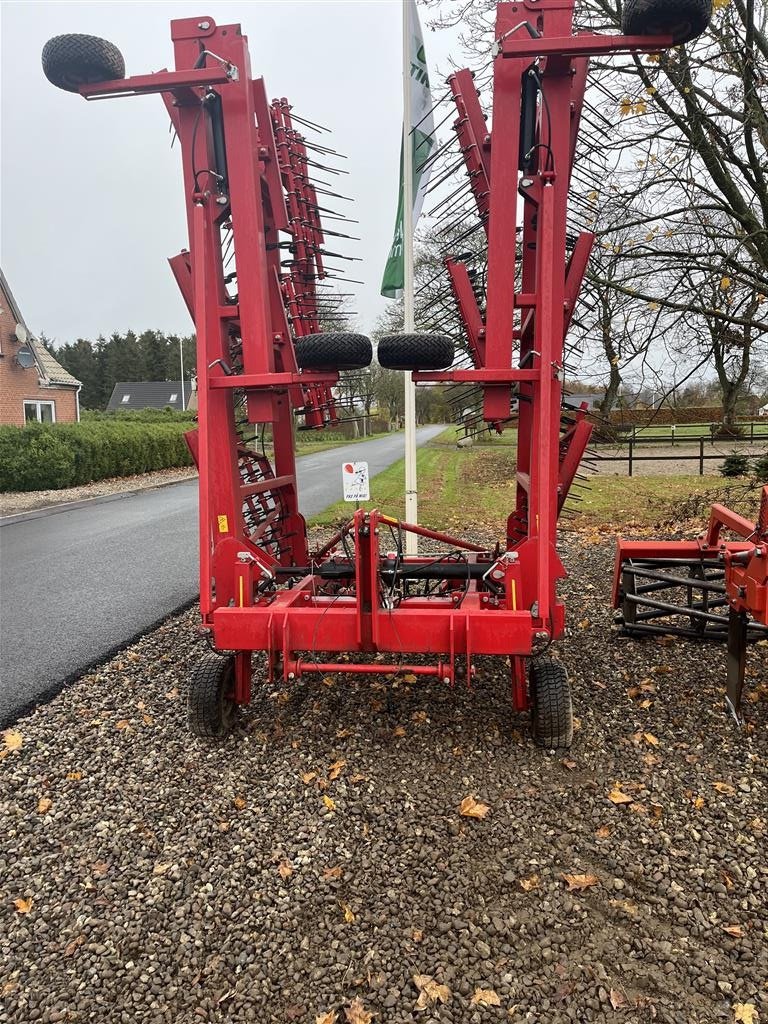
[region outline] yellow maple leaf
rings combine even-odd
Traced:
[[[731,285],[731,280],[728,276],[723,276],[720,280],[719,286],[721,290],[727,290]]]
[[[758,1019],[759,1015],[755,1004],[751,1003],[739,1003],[733,1004],[734,1017],[734,1021],[740,1024],[753,1024]]]
[[[355,914],[346,902],[341,902],[340,905],[343,911],[344,919],[346,923],[353,923],[356,919]]]
[[[283,880],[287,880],[293,873],[293,867],[289,859],[285,858],[278,864],[278,872]]]
[[[17,898],[13,902],[18,914],[27,914],[31,911],[33,904],[33,899]]]
[[[567,884],[569,891],[583,891],[593,886],[601,884],[600,880],[597,876],[589,874],[573,874],[561,873],[561,876]]]
[[[484,819],[490,811],[490,806],[481,802],[476,800],[473,796],[469,795],[463,799],[459,807],[459,813],[463,816],[479,819]]]
[[[501,1001],[499,996],[493,989],[486,989],[476,988],[476,989],[470,1001],[470,1005],[475,1006],[501,1006]]]
[[[17,750],[21,748],[23,744],[23,737],[22,733],[14,729],[8,729],[3,732],[4,741],[6,750]]]
[[[405,673],[402,678],[404,682],[411,685],[417,683],[417,676],[413,673]]]
[[[440,984],[431,976],[427,975],[414,975],[413,980],[419,994],[416,1004],[416,1010],[424,1009],[439,1002],[445,1003],[450,999],[451,995],[448,985]]]
[[[316,771],[312,771],[303,773],[301,777],[304,784],[308,785],[314,781],[318,777]]]
[[[52,800],[47,797],[41,797],[38,802],[37,809],[38,814],[46,814],[52,805]]]
[[[73,771],[66,774],[66,779],[72,781],[80,781],[82,778],[82,772],[78,771]]]
[[[633,798],[624,793],[617,787],[615,787],[608,793],[608,799],[613,803],[619,805],[625,804],[633,802]]]
[[[329,811],[334,812],[336,809],[336,805],[333,799],[329,795],[324,795],[322,799],[325,806]]]
[[[621,99],[619,107],[620,113],[622,117],[630,114],[632,110],[632,102],[629,96],[625,96]]]

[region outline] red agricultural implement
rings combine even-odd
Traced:
[[[745,677],[748,642],[768,638],[768,488],[763,486],[757,522],[752,522],[719,503],[712,506],[708,528],[698,539],[689,541],[618,541],[613,594],[614,606],[622,608],[618,620],[627,635],[637,637],[652,635],[675,635],[694,639],[727,642],[727,704],[736,721],[741,721],[741,700]],[[738,539],[723,540],[724,531]]]
[[[200,471],[200,595],[203,626],[217,652],[203,658],[190,683],[190,721],[197,734],[216,736],[225,731],[232,709],[251,700],[253,652],[266,652],[268,678],[291,681],[327,672],[424,675],[471,684],[474,657],[492,654],[510,659],[513,708],[532,711],[534,737],[548,747],[569,746],[573,730],[570,692],[564,667],[542,653],[564,631],[565,611],[556,586],[565,573],[556,545],[558,519],[591,432],[583,410],[562,417],[563,347],[594,238],[586,232],[569,244],[566,228],[569,187],[590,56],[657,51],[694,36],[707,25],[707,0],[627,0],[623,35],[573,34],[573,0],[522,0],[497,4],[491,128],[487,127],[470,71],[458,71],[449,80],[458,115],[454,126],[487,243],[487,285],[481,299],[460,256],[446,262],[470,357],[470,366],[453,370],[453,340],[436,335],[391,335],[380,341],[377,354],[381,365],[412,372],[418,382],[460,382],[481,389],[483,421],[503,430],[518,409],[516,501],[506,521],[506,540],[492,549],[361,509],[321,549],[310,552],[296,486],[293,419],[315,428],[335,421],[334,390],[340,369],[365,367],[371,360],[371,342],[359,335],[321,332],[318,290],[327,274],[322,192],[310,179],[316,151],[299,132],[287,101],[268,102],[263,80],[251,76],[247,42],[238,25],[218,26],[208,17],[172,21],[175,69],[125,79],[122,56],[111,44],[89,36],[57,36],[43,49],[44,70],[54,84],[89,98],[160,93],[181,145],[190,248],[170,261],[196,327],[199,429],[191,440]],[[409,530],[431,540],[435,553],[406,556],[402,539]],[[248,427],[270,428],[274,457],[248,439]]]

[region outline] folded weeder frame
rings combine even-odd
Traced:
[[[570,745],[573,726],[567,676],[556,660],[536,656],[563,632],[565,617],[556,582],[566,574],[556,548],[558,517],[591,432],[583,411],[561,422],[564,341],[594,238],[583,232],[567,255],[566,232],[568,192],[590,55],[661,50],[676,41],[670,36],[573,34],[573,0],[521,0],[498,3],[495,33],[492,126],[487,128],[470,71],[458,71],[449,81],[458,112],[455,129],[487,239],[487,291],[482,309],[461,259],[446,262],[472,360],[470,369],[431,369],[410,334],[410,358],[388,363],[413,372],[417,382],[465,381],[482,389],[483,419],[501,429],[510,422],[513,399],[518,403],[517,503],[507,519],[506,541],[492,549],[362,509],[323,547],[310,553],[296,485],[293,419],[298,414],[310,428],[333,424],[337,371],[371,362],[370,342],[358,335],[320,333],[316,287],[323,275],[324,236],[306,141],[295,130],[286,100],[268,104],[262,79],[251,77],[247,42],[238,25],[217,26],[211,17],[172,21],[176,69],[125,79],[119,50],[94,37],[64,36],[50,41],[42,57],[47,76],[56,84],[89,98],[160,93],[181,145],[190,248],[171,260],[172,269],[197,328],[198,430],[191,441],[199,468],[200,596],[203,626],[217,652],[201,660],[190,683],[190,721],[197,734],[220,735],[233,708],[251,700],[253,651],[266,651],[269,679],[296,680],[309,673],[408,673],[470,683],[477,654],[509,657],[515,710],[532,709],[535,738],[549,747]],[[401,540],[410,530],[442,546],[444,553],[406,557]],[[256,451],[243,426],[269,426],[275,455]],[[522,259],[516,260],[519,205],[522,209]]]

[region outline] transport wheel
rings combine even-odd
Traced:
[[[684,43],[698,37],[708,27],[712,13],[712,0],[625,0],[622,16],[622,33],[629,35],[639,35],[643,36],[671,34],[677,44]]]
[[[451,337],[435,334],[395,334],[383,336],[379,341],[377,351],[378,362],[384,368],[404,371],[439,370],[451,366],[454,358],[454,345]]]
[[[309,335],[296,339],[294,346],[298,366],[302,369],[327,370],[352,370],[367,367],[372,362],[372,347],[369,337],[360,334],[339,332],[329,332]]]
[[[197,736],[210,739],[221,739],[228,733],[233,723],[237,710],[237,706],[234,701],[234,656],[223,656],[212,652],[204,655],[194,668],[191,676],[188,695],[188,719],[191,732]]]
[[[122,54],[112,43],[95,36],[80,34],[66,34],[53,37],[45,45],[42,52],[42,63],[44,74],[52,84],[66,91],[77,92],[81,85],[125,78],[125,64]]]
[[[551,658],[541,657],[531,662],[529,675],[531,702],[532,730],[535,742],[541,746],[550,749],[570,748],[573,737],[573,715],[571,695],[566,671],[563,665]]]

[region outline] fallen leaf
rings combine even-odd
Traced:
[[[643,735],[644,740],[650,745],[654,746],[658,746],[659,742],[658,738],[654,735],[648,732],[644,732]]]
[[[611,834],[611,829],[607,826],[600,826],[596,831],[595,835],[599,838],[608,838]]]
[[[233,798],[233,803],[236,808],[240,810],[244,809],[247,805],[247,800],[242,796],[238,795]]]
[[[741,938],[744,934],[742,926],[737,924],[733,924],[735,925],[723,926],[723,931],[735,938]]]
[[[328,688],[335,686],[336,682],[335,678],[332,676],[325,676],[322,680],[323,685],[330,687]]]
[[[74,771],[67,773],[66,780],[77,781],[81,780],[83,776],[81,771]]]
[[[328,776],[331,781],[336,780],[347,763],[346,759],[339,759],[329,766]]]
[[[610,989],[609,998],[612,1008],[616,1011],[627,1004],[627,1000],[623,993],[615,989]]]
[[[21,748],[23,744],[23,737],[22,733],[14,729],[8,729],[3,732],[4,741],[6,750],[17,750]]]
[[[305,773],[301,775],[302,780],[305,785],[309,785],[318,777],[317,772],[313,771]]]
[[[413,673],[406,673],[402,676],[402,680],[406,683],[410,685],[417,683],[417,676]]]
[[[115,727],[116,730],[122,730],[126,729],[130,727],[130,721],[124,719],[116,722]]]
[[[334,801],[330,796],[324,795],[322,799],[325,806],[329,811],[334,812],[336,809],[336,805]]]
[[[753,1024],[758,1019],[759,1015],[755,1004],[751,1003],[736,1003],[733,1005],[734,1017],[734,1021],[743,1024]]]
[[[696,810],[701,810],[706,802],[703,797],[699,795],[693,801],[693,805]]]
[[[661,759],[652,752],[648,752],[644,754],[642,759],[644,764],[649,767],[652,767],[661,763]]]
[[[401,737],[405,736],[406,732],[405,728],[401,725],[397,725],[393,730],[393,736],[397,737]]]
[[[153,875],[157,876],[161,876],[165,874],[169,869],[172,865],[172,862],[159,862],[154,865],[153,870]]]
[[[345,1008],[345,1014],[348,1024],[371,1024],[373,1013],[366,1010],[362,999],[358,996],[350,1003],[349,1007]]]
[[[633,803],[633,798],[624,793],[618,788],[613,788],[608,795],[608,799],[614,804],[619,805]]]
[[[427,721],[428,715],[426,711],[421,710],[413,713],[411,717],[414,722],[421,723]]]
[[[41,797],[38,802],[37,807],[37,812],[40,814],[46,814],[52,805],[52,800],[47,797]]]
[[[337,1024],[338,1020],[338,1013],[334,1010],[330,1010],[325,1013],[316,1015],[315,1020],[315,1024]]]
[[[348,781],[352,784],[357,784],[361,782],[366,780],[366,776],[359,773],[355,773],[349,777]]]
[[[412,933],[412,938],[414,942],[420,942],[423,940],[424,936],[423,930],[419,929],[415,929]]]
[[[720,872],[720,876],[724,884],[728,890],[732,890],[735,884],[733,878],[728,872],[721,868]]]
[[[459,813],[463,816],[479,819],[484,819],[490,811],[490,806],[478,801],[471,795],[463,799],[459,807]]]
[[[355,915],[347,903],[341,901],[340,905],[343,911],[345,923],[353,923],[356,919]]]
[[[561,877],[565,880],[568,886],[568,891],[582,891],[592,886],[601,884],[600,880],[597,876],[589,874],[571,874],[561,873]]]
[[[590,618],[585,618],[578,623],[578,629],[584,630],[590,627],[591,623]]]
[[[561,760],[561,764],[566,768],[572,770],[577,767],[577,763],[573,760],[566,758]]]
[[[109,865],[105,862],[95,862],[92,866],[92,873],[97,877],[103,877],[107,874]]]
[[[416,1010],[422,1010],[438,1002],[445,1003],[450,999],[451,995],[450,991],[447,985],[437,983],[432,976],[424,975],[414,975],[413,980],[419,994],[416,1004]]]
[[[142,714],[142,721],[144,725],[150,726],[154,724],[154,720],[153,717],[147,714]]]
[[[165,694],[166,699],[172,700],[177,698],[179,695],[179,691],[177,687],[173,687],[168,691]]]
[[[529,892],[539,887],[540,876],[538,874],[534,874],[526,878],[520,880],[520,885],[523,890]]]
[[[327,867],[323,869],[323,880],[327,881],[338,880],[342,878],[343,870],[341,866],[335,866],[333,867]]]
[[[13,902],[18,914],[27,914],[31,911],[33,904],[33,899],[17,898]]]
[[[78,935],[75,939],[71,940],[64,949],[63,954],[68,957],[72,956],[80,945],[85,941],[85,937],[82,935]]]
[[[485,1006],[501,1006],[501,1001],[499,996],[494,990],[477,988],[474,993],[470,1001],[470,1005]]]
[[[289,859],[284,858],[278,866],[278,872],[283,880],[287,880],[293,873],[293,867]]]
[[[727,795],[735,795],[736,791],[735,787],[728,783],[720,781],[717,781],[712,784],[715,789],[722,794]],[[742,1004],[746,1006],[750,1004]]]

